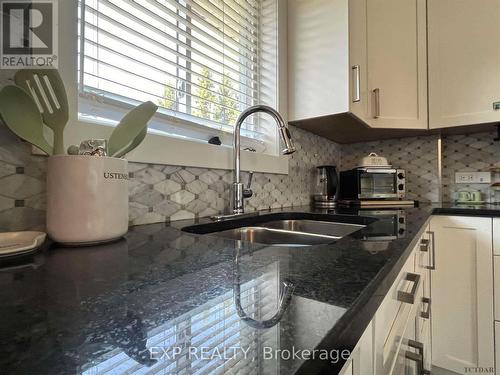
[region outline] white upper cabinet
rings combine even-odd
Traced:
[[[373,127],[427,129],[427,114],[426,11],[425,0],[314,0],[288,0],[288,35],[289,121],[295,121],[343,113],[351,113]]]
[[[349,68],[348,0],[288,0],[288,60],[289,120],[293,121],[345,112],[349,111]]]
[[[494,122],[500,121],[500,110],[494,110],[494,102],[500,102],[500,0],[428,0],[428,29],[429,79],[429,128],[440,128]]]
[[[427,67],[426,44],[426,0],[368,0],[367,5],[367,64],[368,84],[371,98],[370,103],[371,127],[382,128],[427,129]]]

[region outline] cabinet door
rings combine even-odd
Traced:
[[[500,218],[494,218],[493,221],[493,225],[494,245],[494,251],[495,255],[500,255]]]
[[[288,112],[289,121],[295,121],[349,111],[349,68],[348,0],[288,0]]]
[[[374,324],[370,323],[363,334],[354,351],[353,356],[353,375],[358,375],[373,374],[373,325]]]
[[[367,36],[367,0],[349,0],[349,41],[350,79],[350,111],[359,118],[365,122],[369,123],[370,119],[369,108],[369,93],[367,80],[368,74],[367,49],[366,50]]]
[[[495,313],[495,320],[500,321],[500,256],[494,256],[494,285]]]
[[[440,128],[500,121],[500,110],[494,110],[493,103],[500,101],[500,0],[428,0],[429,50],[429,120],[430,128]]]
[[[353,375],[353,360],[349,360],[346,364],[341,371],[339,375]]]
[[[496,357],[496,374],[500,374],[500,322],[495,322],[495,337]]]
[[[432,297],[432,351],[433,365],[460,373],[464,373],[464,367],[494,367],[493,309],[492,219],[488,218],[445,216],[435,216],[431,222],[431,229],[435,234],[435,246],[436,268],[432,275],[431,291]]]
[[[381,128],[402,128],[427,129],[427,68],[426,45],[426,0],[369,0],[367,4],[367,45],[368,67],[368,86],[371,92],[370,109],[370,126]]]

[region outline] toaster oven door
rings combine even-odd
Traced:
[[[380,169],[372,168],[374,169],[365,168],[358,171],[359,185],[359,199],[397,199],[399,196],[398,192],[397,169]]]

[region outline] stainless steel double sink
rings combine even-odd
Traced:
[[[208,234],[234,240],[277,246],[308,246],[331,243],[362,229],[367,225],[375,220],[367,217],[339,215],[304,213],[277,213],[229,220],[221,222],[196,225],[182,228],[185,232],[201,234]]]

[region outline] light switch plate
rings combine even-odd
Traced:
[[[474,184],[472,183],[483,184],[481,183],[487,184],[491,183],[491,173],[489,172],[456,172],[455,175],[455,182],[459,184],[463,183],[464,184]]]

